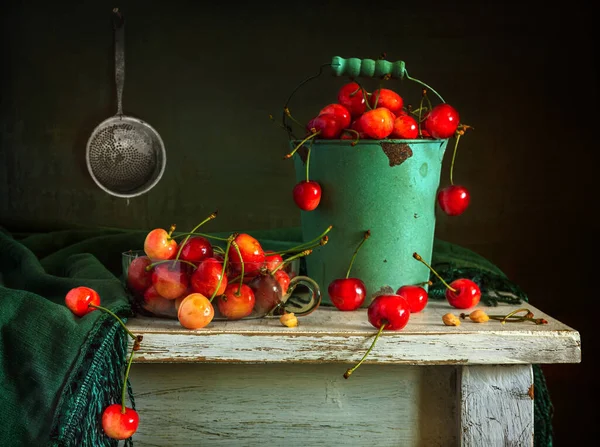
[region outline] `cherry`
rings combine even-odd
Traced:
[[[369,306],[367,312],[368,320],[374,328],[378,328],[378,332],[370,347],[359,362],[353,367],[347,370],[344,374],[344,378],[348,379],[353,372],[362,364],[375,345],[383,330],[402,330],[408,323],[410,316],[409,304],[403,296],[393,294],[391,295],[381,295],[376,297]]]
[[[313,118],[307,123],[307,129],[312,135],[317,135],[322,139],[335,139],[339,137],[344,127],[345,119],[337,114],[331,113],[325,113]]]
[[[214,309],[209,299],[205,296],[199,293],[192,293],[187,296],[179,303],[177,317],[182,326],[188,329],[198,329],[206,327],[211,322],[214,317]]]
[[[462,214],[467,208],[470,202],[470,195],[467,189],[464,186],[452,184],[442,189],[438,192],[437,199],[440,207],[448,216],[456,216]]]
[[[102,427],[107,436],[113,439],[120,440],[124,440],[129,438],[137,431],[139,423],[139,416],[136,410],[125,407],[123,412],[121,404],[112,404],[105,409],[102,416]]]
[[[174,258],[176,256],[178,245],[176,241],[171,238],[172,230],[173,232],[176,226],[172,226],[170,233],[161,228],[151,230],[147,235],[144,242],[144,250],[147,256],[154,261],[157,260],[166,260]]]
[[[280,254],[275,252],[271,250],[266,250],[265,253],[265,264],[264,266],[267,270],[272,271],[276,269],[279,265],[283,263],[283,258]]]
[[[221,314],[228,319],[233,320],[241,319],[250,315],[253,310],[255,302],[255,298],[253,290],[248,285],[235,283],[228,285],[223,295],[220,295],[217,299],[217,305]]]
[[[147,256],[138,256],[132,260],[127,270],[127,284],[128,288],[132,293],[143,294],[146,289],[152,285],[152,278],[151,280],[152,272],[147,268],[153,261]]]
[[[189,277],[189,270],[187,265],[180,261],[169,261],[159,264],[155,264],[152,271],[152,284],[158,294],[164,298],[173,300],[183,295],[187,290],[190,282]]]
[[[280,283],[270,273],[265,270],[260,272],[248,285],[254,293],[255,299],[255,310],[261,315],[265,315],[281,303],[281,299],[283,295]]]
[[[359,125],[367,136],[374,139],[383,139],[389,136],[392,132],[394,128],[394,118],[391,112],[387,108],[379,107],[378,108],[366,111],[359,119]]]
[[[342,311],[352,311],[358,309],[363,303],[367,295],[366,287],[363,281],[357,278],[350,278],[350,274],[352,266],[359,251],[363,244],[370,235],[370,231],[366,231],[363,238],[355,250],[350,262],[345,278],[334,279],[328,286],[328,292],[331,300],[335,307]]]
[[[446,103],[443,103],[436,106],[428,113],[424,123],[427,130],[432,137],[440,139],[451,138],[455,133],[459,124],[459,114],[453,107]]]
[[[327,114],[331,114],[335,115],[338,119],[342,129],[349,128],[351,121],[351,116],[350,112],[347,108],[340,104],[333,103],[328,105],[324,107],[320,110],[319,115]]]
[[[90,288],[81,286],[72,289],[65,295],[65,303],[74,315],[81,317],[95,310],[97,308],[92,306],[100,306],[100,298],[98,293],[94,290]]]
[[[167,299],[161,296],[156,290],[154,286],[150,286],[143,294],[143,301],[141,305],[142,308],[153,315],[159,316],[174,317],[177,315],[173,300]]]
[[[439,279],[446,288],[445,296],[449,304],[454,307],[460,309],[467,309],[475,306],[480,302],[481,294],[479,286],[471,280],[463,278],[457,279],[448,284],[419,254],[413,252],[413,257],[428,267],[431,272]]]
[[[293,197],[294,201],[299,208],[305,211],[311,211],[317,208],[320,202],[322,192],[320,184],[315,181],[309,181],[303,180],[296,184],[293,190]]]
[[[358,83],[354,82],[351,82],[344,85],[339,89],[337,97],[338,103],[346,108],[350,113],[352,118],[355,118],[361,115],[365,112],[367,106],[365,98],[366,93]]]
[[[371,93],[369,98],[369,102],[372,108],[382,107],[387,109],[394,114],[398,114],[402,110],[404,103],[402,98],[399,94],[392,90],[383,88],[375,90]]]
[[[199,263],[205,259],[213,256],[213,248],[211,243],[205,238],[201,236],[195,236],[186,241],[181,250],[180,259],[195,263]]]
[[[206,259],[200,263],[196,270],[192,273],[190,282],[192,291],[205,296],[210,297],[223,294],[228,284],[228,279],[227,274],[223,272],[223,262],[213,257]]]
[[[405,297],[409,305],[409,309],[411,313],[417,313],[423,310],[426,306],[428,302],[428,294],[426,290],[422,287],[417,285],[404,285],[397,290],[396,294]]]
[[[280,286],[282,294],[285,295],[287,292],[291,279],[289,274],[285,271],[281,269],[278,269],[274,274],[275,279],[277,280]]]
[[[233,240],[238,247],[239,251],[233,246],[229,246],[228,253],[231,269],[237,273],[242,271],[242,261],[244,264],[245,273],[251,276],[256,275],[264,264],[266,255],[261,245],[258,240],[246,233],[239,233]]]
[[[404,139],[413,139],[417,138],[419,130],[417,121],[412,117],[405,114],[400,114],[394,121],[394,125],[393,130],[390,136],[391,138]]]
[[[453,181],[453,172],[458,145],[462,135],[464,135],[465,129],[471,126],[462,125],[456,132],[456,137],[450,169],[450,185],[438,191],[437,200],[440,207],[448,216],[456,216],[462,214],[467,208],[470,202],[470,195],[466,187],[459,185],[455,185]]]

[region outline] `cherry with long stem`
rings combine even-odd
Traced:
[[[503,325],[507,322],[517,322],[530,321],[538,325],[543,324],[548,324],[548,321],[542,318],[534,318],[533,313],[529,309],[525,308],[521,308],[512,311],[506,315],[488,315],[489,319],[499,320]],[[469,315],[461,312],[460,317],[464,319]],[[520,312],[527,312],[524,316],[515,315]]]
[[[124,414],[126,413],[126,407],[125,403],[127,386],[128,378],[135,351],[135,346],[131,351],[125,372],[124,377],[121,396],[121,413]]]
[[[241,260],[240,265],[241,263],[241,271],[239,276],[240,280],[240,283],[237,291],[233,293],[236,295],[234,296],[241,296],[241,292],[244,278],[245,270],[245,263],[242,256],[241,252],[237,243],[235,240],[232,240],[231,245],[233,246],[237,253],[240,260]],[[220,284],[217,286],[220,287]]]
[[[217,217],[218,211],[216,211],[212,213],[205,219],[192,229],[191,231],[181,243],[177,254],[175,258],[175,261],[179,260],[181,254],[184,247],[194,232],[203,225]]]
[[[311,254],[313,250],[311,249],[306,249],[306,250],[291,256],[279,264],[276,268],[271,271],[271,275],[275,273],[279,270],[286,264],[294,260]]]
[[[387,325],[387,322],[383,321],[373,341],[370,346],[361,359],[354,367],[350,368],[344,373],[343,378],[348,379],[353,372],[362,364],[369,354],[375,345],[378,339]]]

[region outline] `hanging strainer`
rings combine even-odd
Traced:
[[[125,73],[124,60],[124,18],[118,9],[113,9],[113,16],[115,47],[115,76],[117,95],[117,114],[100,123],[93,131],[87,143],[86,154],[86,162],[91,176],[98,186],[111,195],[127,198],[138,196],[146,192],[156,185],[162,176],[166,165],[166,155],[163,142],[157,131],[147,123],[134,117],[123,115],[122,100]]]

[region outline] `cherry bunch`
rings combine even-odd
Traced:
[[[188,233],[174,234],[175,224],[168,230],[156,227],[146,235],[144,246],[145,255],[136,257],[127,270],[127,287],[141,309],[155,316],[177,318],[182,326],[189,329],[199,329],[207,326],[215,316],[215,310],[227,320],[237,320],[255,315],[263,316],[277,306],[288,289],[292,273],[290,267],[291,261],[310,254],[316,248],[326,244],[331,226],[313,240],[281,252],[265,250],[257,239],[246,233],[234,233],[225,238],[198,232],[199,227],[217,217],[216,211]]]
[[[306,167],[306,178],[295,185],[292,196],[297,206],[303,211],[314,211],[321,201],[322,191],[321,186],[317,181],[311,180],[309,172],[310,154],[313,140],[352,140],[351,145],[355,145],[362,139],[373,140],[396,139],[408,140],[413,139],[445,139],[456,137],[450,175],[450,185],[439,190],[437,199],[440,207],[447,215],[454,216],[462,214],[470,203],[470,194],[463,185],[454,185],[452,173],[459,139],[470,126],[461,124],[459,114],[454,107],[444,102],[433,107],[427,95],[427,90],[423,88],[420,106],[413,110],[395,90],[381,87],[370,92],[356,81],[352,80],[341,87],[337,94],[337,102],[328,104],[321,108],[317,114],[304,125],[294,118],[288,108],[283,109],[286,116],[306,132],[304,138],[283,159],[289,159],[302,147],[307,146]]]

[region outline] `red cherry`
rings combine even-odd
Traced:
[[[418,134],[418,124],[416,120],[412,117],[405,114],[400,114],[394,121],[394,125],[393,130],[390,136],[391,138],[404,139],[413,139],[417,138]]]
[[[392,114],[387,108],[378,108],[365,112],[359,119],[359,125],[363,130],[363,132],[371,138],[376,139],[383,139],[389,136],[392,132],[394,128],[394,119]]]
[[[176,241],[170,237],[170,234],[165,230],[161,228],[157,228],[150,231],[147,235],[144,242],[144,251],[149,258],[153,260],[165,260],[174,258],[176,256],[178,245]]]
[[[392,295],[381,295],[376,297],[369,306],[367,313],[369,322],[375,327],[379,329],[383,324],[385,330],[401,330],[407,325],[410,315],[409,302],[402,296],[394,294]]]
[[[282,269],[280,269],[275,272],[274,276],[280,286],[282,295],[286,294],[291,280],[290,276],[287,272]]]
[[[337,99],[339,104],[345,107],[350,113],[352,118],[356,118],[364,113],[366,109],[365,95],[357,82],[350,82],[341,87],[338,93]]]
[[[177,261],[159,264],[154,266],[152,274],[152,284],[158,294],[164,298],[173,300],[179,298],[186,292],[189,285],[189,270],[187,265]]]
[[[102,427],[107,436],[113,439],[120,440],[124,440],[130,438],[137,430],[139,423],[139,415],[135,410],[126,407],[124,412],[122,412],[122,404],[112,404],[105,409],[102,416]]]
[[[474,282],[472,280],[461,278],[450,283],[450,287],[455,290],[446,289],[445,296],[450,305],[459,309],[467,309],[475,306],[480,302],[481,296],[481,292],[479,286]]]
[[[205,238],[201,236],[196,236],[189,238],[181,250],[180,259],[194,263],[199,263],[205,259],[213,256],[213,248],[211,243]]]
[[[321,196],[321,188],[318,182],[314,181],[307,181],[305,180],[297,183],[293,190],[293,198],[297,206],[304,211],[311,211],[317,208],[320,202]]]
[[[336,116],[339,120],[340,124],[343,129],[348,128],[351,122],[351,115],[349,110],[341,104],[337,104],[333,103],[326,106],[320,110],[319,115],[328,114],[332,114]]]
[[[452,137],[455,133],[459,124],[459,114],[453,107],[446,103],[444,103],[436,106],[429,112],[425,120],[425,127],[432,137],[442,139]]]
[[[324,139],[337,139],[344,128],[343,123],[343,118],[333,113],[324,113],[310,120],[307,124],[307,130],[310,132],[315,131],[320,132],[317,138]]]
[[[65,296],[65,303],[74,315],[81,317],[95,310],[91,305],[100,306],[100,298],[98,293],[94,290],[84,286],[71,289]]]
[[[216,296],[223,294],[228,284],[227,273],[223,274],[223,263],[214,257],[206,259],[200,263],[196,270],[192,273],[190,282],[193,292],[200,294],[210,299],[217,289]],[[218,283],[221,278],[221,283],[219,287]]]
[[[328,287],[328,292],[332,302],[336,308],[342,311],[350,311],[358,309],[363,303],[366,297],[366,287],[363,281],[357,278],[340,278],[332,281]]]
[[[283,263],[283,259],[281,255],[271,250],[267,250],[266,252],[265,250],[265,268],[269,271],[271,272],[275,270],[279,265]]]
[[[240,255],[233,245],[229,249],[229,259],[232,270],[237,273],[241,273],[241,262],[244,261],[244,273],[252,276],[256,274],[264,264],[265,260],[265,253],[260,243],[253,237],[245,233],[239,233],[234,240],[238,247]]]
[[[253,291],[248,285],[244,284],[235,283],[228,285],[223,295],[219,296],[217,303],[218,309],[223,316],[230,320],[238,320],[248,316],[252,313],[255,302],[255,296]]]
[[[370,94],[369,101],[370,105],[374,108],[377,100],[377,107],[381,107],[386,108],[394,114],[398,114],[402,109],[404,104],[401,96],[397,93],[392,90],[383,88],[385,89],[378,89],[374,91]]]
[[[467,208],[470,202],[470,195],[468,191],[464,186],[456,185],[451,185],[440,190],[437,197],[440,208],[449,216],[456,216],[462,214]]]
[[[151,281],[152,272],[147,270],[147,268],[152,262],[150,258],[146,256],[138,256],[132,260],[127,270],[127,284],[128,288],[132,293],[143,294],[145,290],[152,285],[152,279]]]
[[[404,285],[397,290],[396,294],[403,296],[407,301],[409,305],[409,309],[411,313],[417,313],[423,310],[426,306],[428,302],[428,293],[423,287],[414,285]]]

